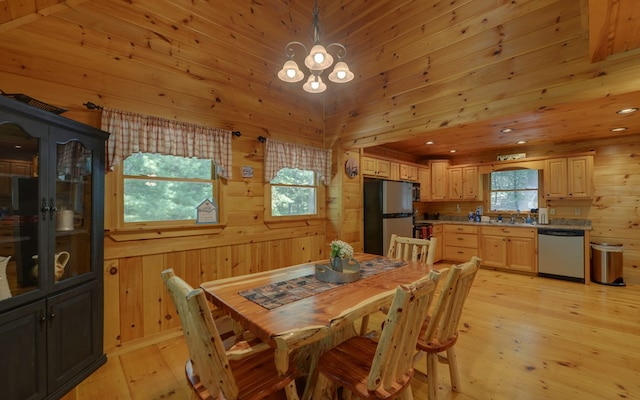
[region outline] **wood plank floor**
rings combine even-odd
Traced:
[[[640,286],[612,287],[594,284],[588,285],[481,269],[465,307],[457,349],[462,383],[461,393],[452,393],[446,365],[439,367],[439,400],[536,399],[640,399]],[[63,400],[108,399],[196,399],[187,383],[183,369],[187,354],[186,345],[179,331],[162,338],[129,345],[108,353],[108,363],[66,396]],[[412,383],[415,399],[426,399],[426,377],[418,373]],[[424,358],[416,368],[425,372]],[[379,320],[372,320],[372,324],[379,324]]]

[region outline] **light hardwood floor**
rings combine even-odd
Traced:
[[[640,399],[640,286],[612,287],[594,284],[588,285],[481,269],[465,306],[457,348],[462,384],[461,393],[451,393],[447,367],[442,364],[439,369],[439,400],[531,399]],[[184,376],[184,365],[187,355],[186,345],[179,331],[155,340],[129,345],[108,353],[108,363],[67,395],[63,400],[106,399],[195,399]],[[426,377],[417,372],[412,383],[415,399],[426,399]],[[425,372],[424,358],[416,368]],[[371,326],[381,321],[372,319]]]

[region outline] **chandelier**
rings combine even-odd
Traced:
[[[325,47],[320,43],[318,9],[318,2],[316,0],[313,13],[314,44],[304,61],[305,65],[309,70],[310,74],[307,81],[303,86],[304,90],[310,93],[320,93],[326,91],[326,85],[322,80],[321,75],[325,69],[329,68],[333,63],[333,57],[326,50],[332,47],[338,47],[336,55],[338,60],[333,70],[328,76],[329,80],[336,83],[343,83],[351,81],[354,77],[347,64],[342,60],[346,54],[346,50],[345,46],[339,43],[331,43]],[[307,48],[303,43],[296,41],[292,41],[285,46],[285,54],[288,58],[283,67],[278,73],[278,77],[283,81],[288,82],[300,82],[304,77],[304,73],[299,69],[297,64],[293,59],[295,54],[294,45],[298,45],[302,47],[306,54]]]

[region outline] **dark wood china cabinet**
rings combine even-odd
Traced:
[[[107,361],[103,351],[103,285],[102,281],[104,184],[104,147],[107,133],[49,112],[0,95],[0,349],[0,386],[3,398],[15,400],[58,399]]]

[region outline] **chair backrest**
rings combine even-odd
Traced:
[[[478,270],[481,262],[480,258],[474,256],[469,262],[459,265],[455,265],[450,268],[441,293],[438,298],[424,335],[420,338],[423,343],[437,343],[445,346],[449,343],[454,343],[457,337],[458,325],[462,313],[463,307]]]
[[[202,289],[194,289],[183,280],[174,274],[173,269],[168,269],[162,272],[162,277],[179,315],[190,356],[191,363],[202,384],[215,399],[220,392],[227,399],[237,399],[239,390],[229,365],[224,346]]]
[[[390,241],[389,251],[388,249],[387,257],[406,261],[418,261],[424,264],[433,265],[434,261],[435,253],[436,238],[426,239],[411,238],[398,236],[397,234],[392,234]]]
[[[401,285],[397,287],[379,338],[376,352],[367,381],[367,390],[374,391],[381,386],[387,391],[396,383],[405,382],[413,375],[413,357],[421,325],[426,316],[435,291],[436,284],[439,277],[439,272],[432,270],[429,275],[407,286]]]

